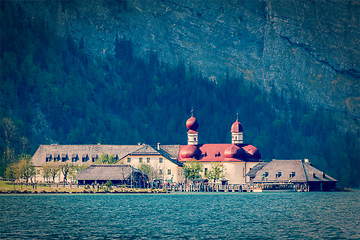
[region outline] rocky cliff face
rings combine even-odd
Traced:
[[[206,76],[221,77],[228,70],[230,74],[243,74],[244,78],[260,85],[263,90],[268,91],[274,85],[278,93],[298,94],[313,106],[326,108],[338,112],[346,112],[347,123],[359,125],[360,107],[360,2],[351,0],[335,1],[310,0],[306,1],[296,0],[292,1],[272,0],[257,1],[251,0],[130,0],[126,1],[38,1],[16,2],[17,7],[23,9],[25,15],[31,19],[36,15],[43,15],[48,22],[55,27],[58,34],[64,36],[69,33],[78,41],[83,37],[89,55],[102,56],[114,53],[114,43],[116,36],[125,37],[133,42],[135,53],[140,56],[147,56],[149,51],[156,51],[163,62],[174,63],[182,61],[195,67]]]

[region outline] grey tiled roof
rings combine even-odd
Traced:
[[[323,173],[319,170],[315,168],[309,163],[303,162],[303,160],[273,160],[268,163],[259,170],[256,174],[253,182],[257,183],[272,182],[298,182],[321,181],[336,181],[336,180],[327,175],[323,178]],[[314,175],[315,172],[315,178],[313,177]]]
[[[164,151],[168,154],[169,154],[172,159],[176,159],[177,161],[180,147],[180,145],[160,145],[160,149]]]
[[[261,162],[252,167],[250,171],[246,174],[246,176],[255,177],[258,171],[262,169],[267,163],[265,162]]]
[[[137,169],[134,168],[129,165],[110,165],[106,164],[104,165],[92,165],[89,167],[81,171],[76,178],[76,180],[124,180],[128,179],[130,175],[134,172],[142,172]]]
[[[117,159],[121,159],[129,155],[161,155],[174,163],[178,165],[182,165],[177,159],[177,157],[180,145],[161,145],[160,150],[145,144],[141,145],[61,145],[53,144],[51,145],[40,145],[38,149],[35,153],[32,158],[33,164],[36,166],[43,166],[46,162],[46,158],[52,157],[52,159],[55,157],[67,157],[66,160],[72,162],[72,158],[79,158],[72,164],[81,165],[87,162],[82,162],[82,158],[87,158],[90,163],[92,158],[100,157],[101,154],[105,153],[110,155],[114,155]]]
[[[166,158],[175,164],[176,164],[179,166],[183,166],[183,163],[179,162],[178,159],[178,155],[180,147],[180,145],[164,145],[160,146],[160,149],[157,149],[157,151]]]
[[[99,156],[103,153],[110,154],[108,155],[113,155],[119,159],[123,158],[125,156],[130,153],[135,151],[143,147],[142,145],[58,145],[54,144],[52,145],[40,145],[38,149],[35,153],[32,158],[33,164],[36,166],[43,166],[46,162],[46,157],[52,155],[52,156],[60,154],[67,154],[68,158],[72,158],[74,156],[78,156],[78,158],[88,157],[90,158],[94,156]],[[73,163],[79,165],[84,164],[81,159]],[[71,160],[66,161],[72,161]]]
[[[149,145],[142,145],[142,147],[138,149],[133,152],[131,152],[131,155],[160,155],[158,151],[157,151],[152,147]]]
[[[320,182],[329,181],[337,181],[337,180],[322,172],[314,167],[309,163],[303,163],[308,182],[315,182],[322,181]]]

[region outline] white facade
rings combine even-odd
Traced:
[[[197,145],[198,143],[198,133],[196,132],[190,132],[190,131],[187,133],[188,137],[188,145]]]
[[[133,156],[135,155],[129,155],[120,160],[117,164],[126,164],[130,165],[135,168],[140,168],[138,167],[142,164],[149,164],[157,173],[157,178],[162,179],[166,182],[183,182],[184,177],[183,175],[182,168],[177,165],[166,158],[160,155],[139,155]],[[149,180],[153,180],[155,179],[151,179]]]
[[[232,143],[235,144],[242,144],[243,142],[243,132],[235,132],[233,133],[232,134]]]
[[[228,180],[229,185],[230,184],[244,184],[250,181],[249,180],[245,175],[249,172],[251,168],[257,164],[259,163],[257,162],[220,162],[223,164],[224,168],[224,176],[225,174],[224,180]],[[212,162],[202,162],[203,166],[203,171],[201,174],[204,179],[205,177],[205,169],[207,169],[207,171],[210,171]]]

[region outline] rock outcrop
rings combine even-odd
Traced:
[[[326,108],[336,112],[346,112],[349,120],[358,125],[360,114],[360,2],[351,0],[337,1],[308,0],[310,1],[254,0],[139,0],[117,1],[77,1],[39,1],[15,2],[16,6],[21,9],[30,21],[36,15],[44,16],[47,22],[55,28],[58,34],[64,36],[71,34],[77,42],[83,37],[88,55],[103,56],[114,53],[114,43],[116,36],[125,37],[133,42],[135,54],[145,56],[151,51],[156,51],[163,62],[175,64],[180,61],[190,64],[207,76],[222,77],[228,70],[230,74],[243,74],[244,78],[258,84],[264,90],[268,92],[273,85],[278,93],[297,94],[307,101],[314,107]]]

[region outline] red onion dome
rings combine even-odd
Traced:
[[[227,158],[233,158],[240,159],[244,157],[244,153],[242,148],[234,144],[231,145],[231,146],[227,148],[224,152],[224,157]]]
[[[261,157],[260,151],[255,147],[249,144],[249,145],[242,147],[244,151],[246,157],[251,158],[255,158],[260,159]]]
[[[243,131],[242,125],[238,120],[237,118],[236,122],[233,123],[231,127],[231,132],[234,133],[243,132]]]
[[[193,145],[186,145],[184,146],[183,146],[179,153],[182,160],[183,159],[187,159],[191,158],[199,159],[201,157],[202,153],[200,149],[197,146]]]
[[[189,118],[186,122],[186,127],[190,130],[196,131],[199,126],[198,122],[196,118],[192,116],[192,117]]]

